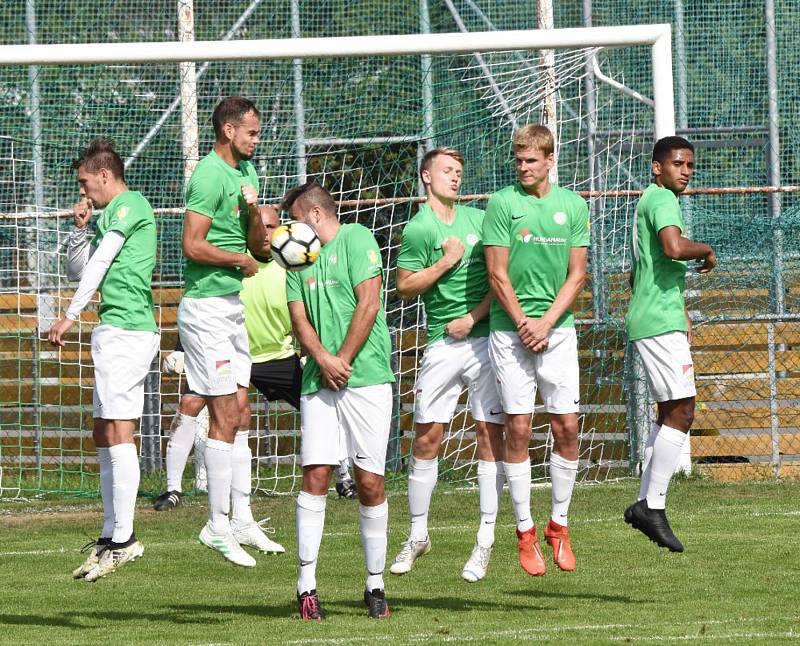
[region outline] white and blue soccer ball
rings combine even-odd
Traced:
[[[321,245],[319,238],[313,228],[302,222],[292,221],[278,227],[274,230],[271,240],[271,251],[273,259],[283,268],[290,271],[297,271],[307,268],[316,261],[320,253]]]

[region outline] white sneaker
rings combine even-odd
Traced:
[[[231,523],[235,540],[241,545],[249,546],[265,553],[281,554],[285,552],[285,547],[270,539],[265,533],[275,533],[274,528],[264,526],[270,519],[266,518],[256,523],[257,522],[239,524],[233,519]]]
[[[401,550],[393,561],[390,567],[391,574],[401,575],[410,572],[414,563],[418,557],[427,554],[431,551],[431,543],[429,539],[422,541],[414,541],[409,539],[402,543]]]
[[[210,548],[218,551],[228,560],[237,565],[244,567],[255,567],[256,563],[255,559],[244,551],[235,538],[232,532],[221,534],[217,534],[212,532],[208,524],[206,524],[199,534],[199,541],[203,544]]]
[[[83,578],[87,581],[92,582],[98,579],[114,572],[127,563],[135,560],[143,555],[144,550],[143,545],[138,541],[136,541],[125,547],[114,549],[108,546],[103,549],[98,562]]]
[[[476,543],[472,552],[462,571],[462,578],[469,582],[477,582],[484,578],[486,575],[492,550],[492,547],[482,547]]]
[[[99,559],[102,553],[106,549],[109,539],[101,539],[98,541],[93,541],[84,546],[81,552],[84,552],[87,548],[91,547],[91,551],[90,553],[82,565],[75,569],[72,573],[73,578],[78,579],[84,578],[99,562]]]

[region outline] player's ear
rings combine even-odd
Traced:
[[[225,136],[228,140],[232,140],[235,132],[235,125],[229,122],[225,122],[222,129]]]
[[[652,160],[651,170],[653,175],[656,176],[660,176],[662,172],[662,167],[660,162],[656,160]]]

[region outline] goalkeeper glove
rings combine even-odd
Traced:
[[[162,371],[166,374],[182,374],[184,371],[184,353],[181,351],[174,351],[165,357],[162,364]]]

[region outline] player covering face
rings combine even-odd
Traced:
[[[488,354],[489,307],[492,297],[489,289],[483,247],[484,211],[456,203],[463,177],[463,157],[456,149],[438,148],[427,153],[421,163],[421,179],[426,189],[427,201],[405,227],[397,263],[397,290],[404,300],[422,296],[426,311],[428,343],[415,386],[415,436],[409,473],[408,491],[411,526],[409,535],[389,569],[393,574],[405,574],[412,569],[417,558],[429,552],[431,547],[427,523],[431,498],[438,476],[438,454],[443,438],[445,426],[449,424],[463,389],[468,389],[470,410],[474,420],[478,451],[478,476],[480,508],[480,523],[473,552],[462,570],[462,577],[471,583],[482,579],[486,574],[494,540],[494,531],[499,497],[503,484],[503,412]]]
[[[100,324],[92,331],[91,348],[94,370],[93,409],[94,424],[93,437],[97,450],[100,469],[100,488],[104,511],[104,522],[100,534],[85,562],[72,573],[75,578],[94,582],[142,556],[144,549],[134,533],[133,522],[139,479],[138,453],[134,441],[134,432],[144,407],[144,381],[159,347],[159,335],[154,316],[151,283],[156,256],[156,227],[152,209],[144,196],[125,185],[123,165],[110,140],[96,138],[75,163],[81,199],[74,207],[74,227],[68,242],[67,277],[81,280],[65,315],[49,332],[49,341],[62,348],[68,341],[67,335],[94,293],[100,291]],[[89,241],[88,228],[95,206],[104,209],[96,221],[94,237]]]

